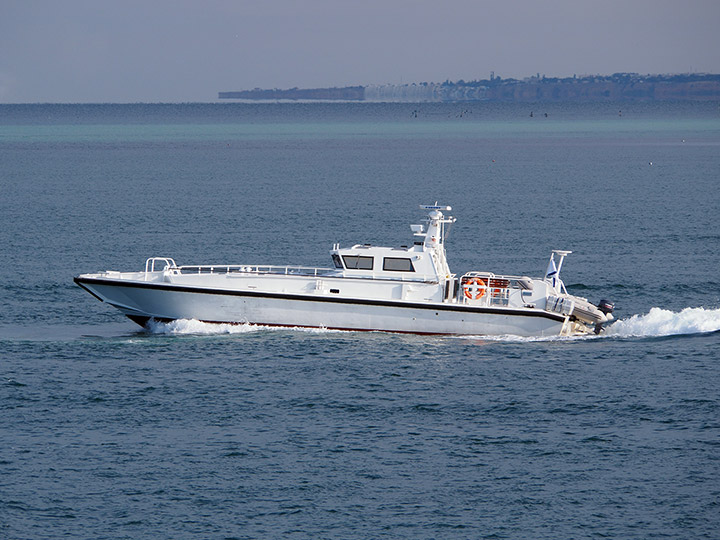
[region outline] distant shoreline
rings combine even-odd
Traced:
[[[491,75],[491,79],[436,83],[425,82],[399,85],[376,85],[322,88],[260,89],[218,92],[218,100],[268,101],[288,100],[293,101],[402,102],[406,103],[449,102],[548,102],[677,101],[707,101],[720,100],[720,74],[641,75],[634,73],[617,73],[612,75],[598,75],[563,78],[555,78],[538,75],[521,80],[505,79]]]

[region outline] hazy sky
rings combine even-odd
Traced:
[[[499,76],[521,78],[538,73],[553,76],[626,72],[653,73],[720,72],[720,0],[433,0],[141,0],[0,0],[0,102],[142,102],[215,101],[219,91],[265,88],[318,87],[488,78],[492,70]]]

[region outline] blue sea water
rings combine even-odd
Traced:
[[[310,104],[0,105],[0,539],[119,538],[494,538],[718,538],[720,518],[720,103],[680,104]],[[73,275],[107,269],[140,270],[148,256],[172,256],[180,263],[294,264],[328,266],[332,243],[405,244],[410,238],[409,224],[423,219],[418,203],[450,204],[457,219],[446,244],[451,269],[540,275],[552,249],[572,249],[562,273],[571,293],[615,301],[617,321],[604,336],[578,339],[448,338],[206,325],[186,320],[143,330],[72,284]]]

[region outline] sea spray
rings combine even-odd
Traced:
[[[321,328],[283,327],[250,324],[246,323],[241,324],[219,323],[208,323],[192,319],[180,319],[167,322],[162,322],[150,320],[145,328],[152,334],[179,335],[209,335],[242,334],[253,333],[263,331],[297,331],[309,333],[335,333],[344,331]]]
[[[633,337],[680,335],[714,332],[720,330],[720,309],[706,309],[702,307],[686,308],[679,312],[674,312],[653,306],[647,314],[641,315],[637,314],[627,319],[617,321],[605,330],[608,336]]]
[[[208,335],[237,334],[255,332],[260,330],[267,329],[267,327],[258,326],[246,324],[232,324],[222,323],[214,324],[202,322],[194,319],[179,319],[168,322],[161,322],[153,320],[149,321],[146,327],[149,332],[153,334],[180,335]]]

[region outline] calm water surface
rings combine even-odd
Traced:
[[[368,104],[0,105],[0,435],[0,539],[98,538],[717,538],[720,527],[720,110],[719,104],[623,104],[591,105],[374,105]],[[532,275],[543,273],[551,249],[573,249],[562,272],[570,291],[593,300],[612,298],[618,319],[605,336],[580,339],[441,338],[203,325],[190,320],[143,330],[72,284],[74,274],[108,269],[139,270],[148,256],[173,256],[180,264],[213,263],[328,265],[332,243],[407,244],[410,224],[422,219],[418,203],[452,204],[457,221],[447,241],[448,257],[453,271],[483,270]]]

